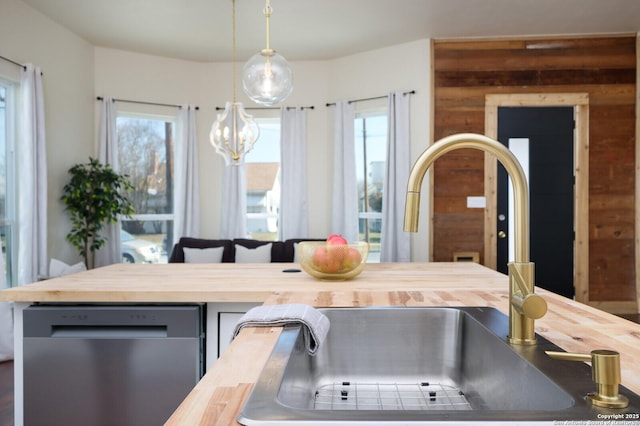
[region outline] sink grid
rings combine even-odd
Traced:
[[[416,383],[359,383],[344,381],[321,386],[315,393],[314,410],[472,410],[471,405],[467,401],[463,392],[452,386],[426,382]]]

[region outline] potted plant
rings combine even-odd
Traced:
[[[134,211],[133,205],[123,194],[133,188],[126,175],[122,175],[115,172],[110,165],[101,165],[97,159],[90,157],[88,163],[75,165],[68,170],[71,179],[64,187],[61,199],[65,204],[72,222],[72,228],[65,238],[79,251],[88,269],[93,267],[95,251],[101,248],[108,240],[100,233],[106,224],[116,223],[119,216],[129,217]]]

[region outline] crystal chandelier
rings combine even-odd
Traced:
[[[259,137],[259,128],[252,116],[246,113],[242,103],[236,100],[236,47],[235,0],[232,0],[232,31],[233,37],[232,41],[233,69],[233,102],[226,102],[224,111],[216,116],[217,118],[212,125],[210,133],[210,142],[215,149],[225,160],[226,165],[238,165],[243,164],[245,155],[252,149],[254,144]]]
[[[272,11],[270,0],[265,0],[266,2],[263,12],[266,20],[266,48],[257,53],[250,58],[243,68],[243,88],[246,94],[254,101],[262,105],[271,106],[282,101],[290,95],[293,89],[293,73],[285,58],[270,47],[270,18]]]

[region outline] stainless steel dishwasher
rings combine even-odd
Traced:
[[[132,425],[162,425],[200,379],[203,371],[203,307],[198,305],[163,306],[62,305],[35,305],[24,310],[24,425],[84,425]]]

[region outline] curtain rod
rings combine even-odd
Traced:
[[[24,65],[8,58],[3,56],[0,56],[0,59],[4,60],[22,68],[25,70],[28,68]]]
[[[312,110],[316,108],[313,106],[302,106],[298,108],[300,108],[302,110],[306,109],[310,109]],[[296,109],[297,107],[288,106],[287,108],[286,106],[286,110]]]
[[[4,60],[10,63],[22,68],[25,72],[27,70],[27,66],[25,65],[10,59],[6,57],[0,55],[0,59]],[[40,73],[41,77],[43,74],[42,70]]]
[[[275,110],[280,109],[280,107],[246,107],[245,110]],[[301,109],[315,109],[315,107],[313,106],[302,106]],[[225,109],[225,107],[221,107],[217,106],[215,109],[216,111],[220,111]],[[289,106],[284,108],[288,109],[287,110],[295,109],[299,107],[296,107]]]
[[[181,105],[171,104],[159,103],[133,100],[119,99],[114,98],[113,101],[116,102],[134,103],[147,105],[162,106],[179,108],[183,108],[182,107]],[[99,96],[95,98],[100,101],[104,101],[104,97]],[[199,110],[199,108],[197,105],[194,109]]]
[[[389,96],[377,96],[375,97],[363,98],[359,99],[351,100],[348,101],[349,104],[357,102],[367,101],[381,99],[387,98]],[[415,90],[413,90],[409,91],[403,92],[403,95],[414,94],[416,93]],[[327,107],[331,106],[335,106],[337,104],[334,102],[332,103],[327,103],[326,105]]]

